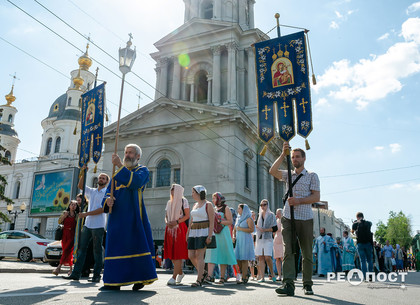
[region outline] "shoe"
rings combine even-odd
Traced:
[[[275,277],[271,277],[273,278],[271,279],[274,284],[276,281],[277,281]]]
[[[120,286],[103,286],[98,289],[101,291],[120,291]]]
[[[62,278],[68,280],[72,280],[79,281],[79,278],[72,274],[68,276],[62,276]]]
[[[259,280],[258,279],[258,283],[264,283],[265,281],[265,279],[263,278]]]
[[[53,274],[57,276],[59,275],[57,274],[59,274],[61,270],[57,267],[56,269],[52,271]]]
[[[93,276],[91,280],[90,278],[88,281],[94,283],[99,283],[101,279],[101,277],[99,276]]]
[[[202,286],[202,283],[201,282],[197,280],[195,283],[191,284],[192,289],[193,288],[200,287]]]
[[[181,275],[177,275],[176,280],[176,284],[180,284],[185,275],[183,272]]]
[[[176,280],[172,277],[168,280],[167,285],[176,285]]]
[[[144,286],[144,284],[138,283],[137,283],[133,285],[132,289],[133,291],[137,291],[143,288]]]
[[[205,283],[210,284],[214,282],[215,282],[215,280],[213,276],[206,276],[205,280],[204,281]]]
[[[305,296],[306,295],[313,295],[314,293],[311,286],[307,285],[306,284],[303,288]]]
[[[278,294],[290,296],[294,296],[294,287],[292,285],[288,284],[285,284],[275,290]]]
[[[224,285],[226,281],[224,278],[220,278],[219,282],[215,283],[219,285]]]

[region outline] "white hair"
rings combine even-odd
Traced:
[[[136,144],[129,144],[125,146],[125,151],[128,148],[134,148],[136,151],[136,155],[140,156],[138,157],[140,158],[142,154],[142,150],[141,150],[140,146],[139,146]]]

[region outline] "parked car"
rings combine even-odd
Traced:
[[[52,240],[47,239],[39,234],[31,233],[23,231],[15,230],[0,232],[0,259],[7,257],[15,257],[19,258],[22,262],[28,262],[36,258],[43,259],[45,250],[48,244],[52,242]]]
[[[58,266],[62,255],[63,250],[62,249],[62,245],[60,240],[48,244],[45,250],[44,258],[44,262],[48,262],[51,266],[56,267]]]

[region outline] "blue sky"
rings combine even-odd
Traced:
[[[359,210],[375,224],[380,220],[386,221],[390,211],[402,211],[411,217],[413,231],[420,230],[420,214],[418,206],[420,194],[420,166],[417,127],[420,122],[419,87],[420,57],[420,2],[382,0],[298,1],[257,0],[255,6],[255,25],[265,33],[275,26],[274,14],[279,11],[281,24],[303,27],[308,29],[315,72],[318,84],[312,87],[312,94],[314,129],[309,139],[312,148],[307,154],[306,168],[317,172],[321,179],[321,199],[329,202],[330,208],[348,224]],[[12,80],[9,74],[17,73],[18,80],[15,87],[16,105],[19,111],[16,118],[16,129],[21,140],[17,159],[33,157],[39,154],[42,129],[40,123],[46,116],[55,99],[68,89],[70,71],[78,68],[77,59],[81,52],[61,39],[8,2],[3,0],[0,5],[0,90],[3,96],[9,92]],[[128,32],[132,32],[138,54],[133,70],[150,84],[155,85],[155,64],[148,54],[156,51],[153,43],[183,24],[184,4],[181,0],[128,1],[94,0],[90,1],[72,0],[53,1],[37,0],[66,21],[109,53],[116,56],[119,47],[124,47]],[[34,1],[10,0],[81,49],[85,49],[86,41]],[[137,88],[126,85],[124,93],[123,116],[137,109],[139,101],[138,94],[142,91],[140,105],[148,104],[154,96],[154,90],[133,74],[128,74],[126,79]],[[120,79],[95,62],[91,70],[99,66],[99,78],[107,81],[107,98],[111,101],[108,105],[112,121],[116,120],[120,86]],[[90,46],[89,54],[119,75],[117,64],[95,46]],[[304,147],[304,140],[297,136],[291,142],[292,147]],[[12,46],[9,42],[59,71],[53,70]],[[296,31],[281,27],[282,35]],[[275,30],[268,34],[274,38]]]

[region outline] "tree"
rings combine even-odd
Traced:
[[[391,244],[398,244],[407,248],[410,246],[412,240],[411,233],[411,225],[410,220],[401,210],[398,214],[390,210],[387,226],[387,231],[385,237],[389,240]]]
[[[384,245],[386,240],[386,236],[388,227],[381,221],[380,220],[377,224],[377,228],[374,235],[375,235],[375,240],[381,244]]]
[[[12,204],[13,202],[12,200],[5,196],[4,197],[5,188],[7,184],[7,182],[6,178],[2,175],[0,175],[0,201],[4,201],[8,204]],[[5,157],[0,154],[0,166],[3,165],[11,165],[10,161]],[[7,215],[0,211],[0,223],[3,222],[10,222],[10,220],[7,216]],[[4,147],[0,145],[0,151],[7,151]]]

